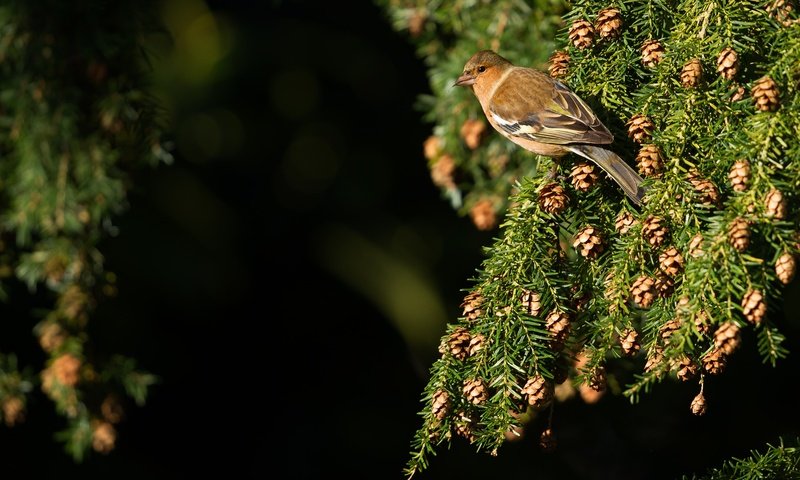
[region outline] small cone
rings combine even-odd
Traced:
[[[484,121],[477,119],[467,119],[462,125],[460,129],[460,136],[471,150],[477,149],[480,145],[487,131],[487,126]]]
[[[569,30],[568,37],[574,47],[581,49],[585,49],[591,46],[592,44],[595,32],[591,23],[586,20],[575,20]]]
[[[766,7],[771,17],[775,19],[779,23],[785,27],[788,27],[799,22],[800,20],[796,17],[795,8],[792,0],[775,0],[768,3]]]
[[[645,372],[649,372],[654,370],[657,367],[663,362],[663,350],[661,347],[657,347],[651,351],[647,358],[647,360],[644,369]]]
[[[787,202],[781,190],[773,189],[768,192],[766,199],[766,216],[779,220],[785,219],[787,214]]]
[[[755,325],[759,325],[765,317],[767,313],[767,305],[764,297],[761,291],[751,289],[746,292],[742,300],[742,307],[744,315],[747,321]]]
[[[607,385],[607,380],[606,371],[603,366],[598,366],[592,373],[590,378],[589,387],[593,390],[597,392],[605,392]]]
[[[756,109],[762,111],[776,111],[780,106],[780,91],[774,80],[768,76],[763,76],[756,82],[751,90],[751,95],[753,99]]]
[[[565,312],[554,310],[545,318],[545,328],[549,331],[552,338],[551,343],[551,348],[556,351],[562,350],[571,330],[570,320],[569,315]]]
[[[497,225],[497,217],[493,200],[484,198],[477,201],[470,210],[470,216],[474,224],[479,230],[486,231],[494,229]]]
[[[645,309],[650,307],[655,299],[656,292],[655,289],[655,281],[653,278],[646,276],[641,276],[636,278],[631,287],[631,296],[635,305],[641,308]]]
[[[587,162],[578,162],[573,168],[570,175],[572,186],[578,191],[585,192],[592,188],[597,182],[599,178],[594,164]]]
[[[684,258],[675,246],[670,246],[659,255],[659,263],[661,271],[667,275],[674,278],[677,275],[683,271],[684,265]]]
[[[698,202],[704,205],[717,205],[720,199],[719,191],[716,185],[710,180],[701,176],[695,169],[689,172],[689,180],[697,194]]]
[[[541,298],[540,294],[531,290],[523,290],[522,299],[522,303],[524,307],[528,314],[534,317],[538,316],[541,311]]]
[[[675,368],[677,378],[682,381],[688,381],[692,379],[696,376],[698,371],[698,367],[696,363],[690,358],[688,356],[684,356],[676,362]]]
[[[736,102],[740,101],[744,99],[747,93],[746,89],[742,86],[738,85],[734,85],[730,98],[730,102]]]
[[[689,255],[694,258],[698,258],[704,255],[703,245],[704,239],[702,233],[696,233],[692,238],[689,243],[688,248]]]
[[[690,407],[691,411],[694,415],[701,416],[706,413],[706,401],[704,396],[702,392],[695,396],[691,403]]]
[[[738,71],[739,67],[739,61],[737,52],[732,47],[727,47],[721,51],[717,59],[717,71],[725,80],[732,80]]]
[[[92,447],[96,452],[106,454],[110,452],[114,449],[117,435],[115,428],[111,423],[103,421],[94,421],[92,424]]]
[[[662,218],[652,215],[650,215],[643,221],[642,232],[643,237],[651,247],[658,248],[662,246],[666,240],[669,232],[669,230]]]
[[[718,327],[714,335],[714,340],[715,348],[720,349],[727,355],[731,355],[738,347],[740,343],[740,330],[737,324],[729,320]]]
[[[439,389],[433,394],[431,402],[431,412],[433,416],[439,420],[442,420],[449,412],[451,405],[450,397],[448,392],[442,389]]]
[[[700,334],[705,335],[709,333],[710,329],[709,320],[708,315],[705,310],[700,310],[694,317],[694,323],[695,327]]]
[[[633,356],[640,351],[640,345],[638,341],[638,333],[635,329],[630,329],[623,332],[620,336],[620,342],[623,353],[627,356]]]
[[[681,329],[682,323],[679,319],[672,319],[664,324],[659,330],[659,336],[664,340],[664,344],[668,344],[673,334]]]
[[[456,327],[449,336],[447,342],[447,350],[451,355],[459,360],[465,360],[469,354],[469,345],[471,338],[469,331],[463,327]]]
[[[558,214],[564,211],[568,203],[569,199],[562,186],[556,183],[551,183],[543,186],[538,195],[538,200],[540,205],[543,210],[551,214]]]
[[[665,275],[662,271],[662,273],[657,274],[655,281],[655,289],[659,297],[664,298],[668,297],[673,294],[675,281],[672,277]]]
[[[449,190],[453,190],[456,189],[455,177],[456,165],[452,156],[445,154],[438,157],[434,162],[430,164],[430,176],[432,181],[437,187]]]
[[[730,180],[733,190],[739,192],[746,190],[750,175],[750,164],[746,159],[742,159],[736,161],[732,167],[728,176]]]
[[[618,38],[621,33],[623,23],[620,11],[615,8],[605,8],[599,11],[595,23],[595,29],[601,39],[611,39]]]
[[[468,322],[473,322],[478,319],[482,313],[481,307],[483,300],[482,294],[478,291],[472,291],[465,296],[463,301],[461,304],[462,309],[462,314]]]
[[[626,124],[628,128],[628,136],[635,142],[640,144],[645,143],[650,140],[653,131],[655,127],[652,121],[647,117],[640,114],[636,114],[630,118]]]
[[[716,375],[723,372],[727,363],[727,355],[721,348],[716,348],[702,358],[703,369],[711,375]]]
[[[536,375],[527,381],[521,392],[525,397],[529,405],[535,408],[541,408],[549,404],[553,398],[554,390],[553,384],[540,375]]]
[[[549,59],[549,65],[548,70],[551,77],[556,78],[563,78],[567,75],[570,58],[569,54],[566,51],[560,50],[554,52]]]
[[[15,396],[7,396],[2,402],[0,409],[2,412],[2,418],[7,427],[12,427],[24,421],[25,417],[25,405],[21,397]]]
[[[464,412],[459,412],[457,415],[457,419],[453,424],[453,429],[457,435],[466,439],[471,443],[475,441],[476,438],[474,432],[478,419]]]
[[[628,232],[637,222],[635,218],[631,213],[623,211],[617,216],[615,223],[615,228],[620,234],[624,234]]]
[[[750,225],[748,221],[741,217],[733,220],[730,225],[728,231],[729,241],[736,251],[743,252],[748,248],[750,243]]]
[[[642,146],[637,155],[636,160],[638,170],[644,177],[656,177],[664,171],[664,161],[659,146],[652,144],[648,144]]]
[[[467,401],[475,405],[483,404],[488,398],[488,390],[485,382],[481,378],[466,379],[463,384],[463,393]]]
[[[485,342],[485,336],[481,334],[477,334],[472,336],[469,342],[468,349],[468,356],[473,356],[477,354],[483,347]]]
[[[432,162],[438,158],[443,152],[444,142],[442,138],[435,135],[432,135],[427,138],[423,144],[423,152],[426,159]]]
[[[663,58],[665,50],[661,43],[655,40],[647,40],[642,44],[641,51],[642,56],[641,58],[642,64],[646,67],[651,68],[656,66]]]
[[[573,242],[573,246],[580,255],[590,260],[595,258],[604,251],[605,244],[602,236],[598,230],[591,226],[587,226],[576,233],[575,238]]]
[[[780,282],[784,284],[789,284],[794,278],[796,271],[796,260],[794,256],[788,253],[785,253],[780,256],[776,262],[775,268],[776,274]]]
[[[694,88],[698,86],[702,77],[702,65],[699,59],[693,59],[684,65],[681,71],[680,76],[681,83],[684,88]]]

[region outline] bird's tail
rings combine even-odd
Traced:
[[[633,168],[626,163],[617,155],[611,151],[597,146],[581,144],[582,145],[571,145],[566,147],[571,151],[594,162],[599,166],[616,181],[627,195],[637,206],[641,205],[646,190],[642,186],[643,179]]]

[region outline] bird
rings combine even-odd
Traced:
[[[574,153],[595,163],[611,176],[635,205],[641,206],[645,193],[642,177],[615,153],[605,147],[613,142],[614,137],[588,105],[565,84],[536,69],[516,65],[492,50],[480,50],[469,59],[454,85],[471,89],[478,100],[489,123],[507,139],[533,153],[558,159],[570,153]]]

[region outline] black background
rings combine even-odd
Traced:
[[[379,307],[322,266],[330,231],[348,230],[376,245],[389,244],[399,227],[413,230],[422,243],[413,260],[424,264],[452,318],[493,234],[477,232],[468,219],[459,218],[430,183],[421,146],[431,129],[414,106],[417,96],[428,91],[425,67],[403,35],[393,32],[379,8],[368,2],[212,2],[212,9],[230,21],[237,34],[236,48],[226,60],[227,72],[203,100],[179,105],[175,122],[199,111],[225,107],[237,115],[244,126],[244,143],[237,153],[199,162],[177,148],[175,163],[137,174],[129,211],[118,219],[120,234],[103,245],[108,267],[119,275],[119,296],[100,305],[89,330],[99,350],[129,354],[161,378],[145,408],[130,408],[115,451],[107,456],[92,455],[81,465],[74,465],[50,435],[64,425],[43,395],[34,396],[25,425],[0,430],[0,475],[4,478],[189,478],[218,471],[235,478],[400,478],[419,419],[420,397],[430,363],[436,358],[435,338],[429,348],[408,344]],[[800,422],[792,389],[798,364],[795,354],[774,369],[761,364],[750,332],[725,375],[708,383],[709,414],[695,419],[687,408],[697,386],[665,382],[635,407],[620,397],[607,397],[595,406],[574,399],[556,408],[555,423],[561,448],[549,455],[538,451],[532,434],[502,449],[495,459],[457,441],[451,450],[441,450],[420,478],[453,479],[494,478],[623,479],[674,478],[718,465],[723,459],[797,433]],[[322,132],[336,166],[321,187],[304,189],[287,180],[286,154],[298,132]],[[19,339],[21,355],[35,360],[37,348],[28,324],[12,326],[12,319],[25,318],[27,303],[9,305],[2,327]],[[308,92],[276,89],[287,72],[311,78],[316,100],[306,103]],[[777,311],[776,316],[793,352],[799,351],[796,315]],[[797,312],[797,283],[789,287],[786,312]],[[305,106],[299,111],[286,111],[294,100]]]

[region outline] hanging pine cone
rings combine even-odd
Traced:
[[[449,190],[453,190],[456,189],[456,185],[454,175],[456,168],[455,162],[452,156],[445,154],[440,156],[432,163],[430,163],[430,176],[432,181],[437,187]]]
[[[630,118],[626,124],[628,128],[628,136],[635,142],[641,144],[646,142],[651,139],[651,135],[655,127],[652,121],[647,117],[640,114],[636,114]]]
[[[684,356],[677,361],[675,365],[676,374],[677,378],[683,381],[688,381],[694,378],[698,371],[698,367],[696,363],[688,356]]]
[[[674,333],[680,330],[682,323],[679,319],[674,319],[665,323],[659,330],[659,336],[664,340],[664,344],[668,344],[670,340]]]
[[[477,334],[472,336],[469,342],[468,349],[468,356],[474,356],[482,349],[485,342],[485,336],[481,334]]]
[[[688,174],[688,178],[697,193],[698,202],[704,205],[717,205],[720,198],[719,191],[715,184],[708,179],[701,176],[698,171],[693,169]]]
[[[422,32],[424,28],[427,17],[427,11],[420,9],[415,9],[409,17],[408,20],[408,27],[409,33],[412,38],[417,38]]]
[[[463,394],[469,402],[475,405],[479,405],[485,402],[488,398],[488,390],[485,382],[480,378],[466,379],[463,384]]]
[[[722,77],[727,80],[732,80],[738,71],[739,65],[738,54],[732,47],[727,47],[721,51],[717,59],[717,70]]]
[[[675,282],[673,278],[662,273],[658,273],[655,280],[655,284],[654,288],[660,298],[665,298],[673,294],[674,286]]]
[[[447,343],[450,354],[456,358],[463,361],[469,356],[469,347],[471,336],[468,330],[463,327],[456,327],[449,336]]]
[[[652,248],[660,248],[666,240],[669,232],[669,230],[662,218],[650,214],[644,221],[642,227],[642,233],[643,237]]]
[[[432,135],[427,138],[423,144],[423,150],[424,156],[427,160],[432,161],[436,159],[442,154],[444,141],[440,136]]]
[[[550,76],[554,78],[563,78],[567,75],[570,58],[569,54],[566,51],[560,50],[554,52],[549,59],[549,66],[548,68]]]
[[[715,348],[720,349],[727,355],[731,355],[738,347],[740,343],[740,330],[738,325],[732,321],[728,321],[719,326],[715,332],[714,339]]]
[[[529,315],[534,317],[538,316],[541,310],[541,298],[540,294],[531,290],[523,290],[522,298],[522,302],[523,306]]]
[[[466,439],[471,443],[475,441],[476,438],[474,433],[475,427],[478,422],[477,418],[464,412],[459,412],[453,426],[456,434]]]
[[[3,420],[7,427],[12,427],[24,421],[25,417],[25,405],[22,399],[18,396],[11,396],[9,395],[4,398],[2,402],[0,402],[0,412],[2,412]]]
[[[744,315],[747,321],[755,325],[759,325],[763,320],[767,312],[767,306],[765,298],[760,290],[751,289],[746,292],[742,299],[742,303],[741,303]]]
[[[708,315],[705,310],[700,310],[694,317],[694,324],[696,329],[700,334],[704,335],[708,334],[710,328]]]
[[[704,255],[703,245],[704,239],[701,233],[696,233],[692,238],[689,243],[688,247],[688,251],[689,255],[695,258],[698,258]]]
[[[748,248],[750,243],[750,223],[745,219],[740,217],[733,220],[728,230],[729,240],[731,244],[737,251],[742,252]]]
[[[747,91],[743,86],[738,85],[734,85],[730,98],[730,102],[737,102],[742,100],[745,98]]]
[[[485,122],[479,119],[467,119],[462,125],[460,129],[460,136],[471,150],[478,148],[487,131],[487,126]]]
[[[595,259],[604,249],[604,241],[602,236],[598,230],[591,226],[587,226],[576,233],[573,243],[573,247],[584,257],[590,259]]]
[[[766,216],[779,220],[785,219],[787,214],[787,202],[782,192],[777,189],[773,189],[768,192],[766,199]]]
[[[433,394],[431,401],[431,414],[439,420],[443,420],[450,410],[451,405],[449,393],[446,390],[440,389]]]
[[[544,186],[543,186],[538,195],[538,200],[540,205],[543,210],[551,214],[559,214],[566,208],[569,198],[565,192],[564,188],[559,183],[550,183]]]
[[[691,403],[690,407],[691,411],[694,415],[701,416],[706,413],[706,401],[704,396],[702,392],[695,396]]]
[[[623,353],[627,356],[634,356],[640,349],[640,345],[638,341],[638,332],[634,329],[630,329],[623,332],[620,336],[620,342]]]
[[[497,225],[497,217],[493,200],[482,198],[473,205],[470,210],[470,216],[473,223],[479,230],[486,231],[494,229]]]
[[[775,267],[776,274],[780,282],[784,284],[789,284],[795,276],[796,270],[796,260],[794,256],[788,253],[783,253],[776,262]]]
[[[527,381],[521,392],[527,400],[527,403],[535,408],[541,408],[549,404],[553,397],[554,389],[552,383],[548,381],[541,375],[536,375]]]
[[[602,366],[598,366],[593,370],[589,380],[589,387],[593,390],[597,392],[604,392],[607,386],[607,382],[606,369]]]
[[[661,43],[655,40],[646,40],[641,47],[641,53],[642,55],[641,60],[643,65],[648,68],[656,66],[663,58],[665,50]]]
[[[483,300],[482,294],[478,291],[472,291],[465,296],[461,306],[463,310],[462,314],[466,319],[467,321],[474,322],[482,313],[481,307]]]
[[[723,372],[727,363],[727,355],[721,348],[716,348],[702,357],[703,369],[711,375],[716,375]]]
[[[774,111],[778,109],[780,105],[780,92],[778,86],[770,76],[763,76],[756,82],[751,90],[751,95],[757,110],[764,111]]]
[[[615,8],[605,8],[599,11],[595,23],[595,29],[598,33],[601,39],[610,39],[617,38],[620,36],[623,23],[622,20],[620,11]]]
[[[637,222],[634,216],[630,212],[622,211],[617,217],[615,223],[615,228],[620,234],[624,234],[628,232]]]
[[[593,41],[593,38],[595,33],[592,24],[586,20],[579,19],[574,21],[569,30],[568,37],[571,42],[572,42],[573,46],[579,49],[584,49],[590,47]]]
[[[733,190],[739,192],[746,190],[750,174],[750,163],[745,159],[740,159],[735,162],[730,171],[728,178],[730,179]]]
[[[631,295],[634,303],[637,306],[644,309],[649,308],[652,304],[655,298],[656,293],[655,288],[655,281],[653,278],[646,276],[641,276],[636,278],[631,287]]]
[[[552,338],[551,343],[551,348],[556,351],[562,350],[571,330],[570,325],[570,320],[569,315],[565,312],[554,310],[545,318],[545,325]]]
[[[694,88],[698,86],[702,77],[702,65],[699,59],[692,59],[684,65],[681,71],[680,76],[681,83],[684,88]]]
[[[585,162],[579,162],[574,165],[570,174],[571,182],[573,186],[576,190],[584,192],[587,191],[596,184],[599,177],[596,172],[596,168],[593,163]]]
[[[539,443],[540,448],[545,452],[549,453],[555,450],[557,446],[557,442],[554,434],[551,428],[546,428],[548,429],[543,430],[540,436]]]
[[[653,371],[657,367],[662,364],[664,358],[663,355],[663,350],[661,347],[657,347],[649,353],[644,369],[645,373]]]
[[[796,17],[795,19],[793,0],[775,0],[767,4],[766,8],[772,18],[785,27],[791,26],[799,21]]]
[[[636,157],[637,168],[642,175],[646,177],[655,177],[664,171],[664,163],[659,146],[652,144],[642,145]]]
[[[670,276],[670,277],[674,277],[683,271],[684,263],[684,258],[675,246],[670,246],[659,255],[659,263],[661,271]]]

